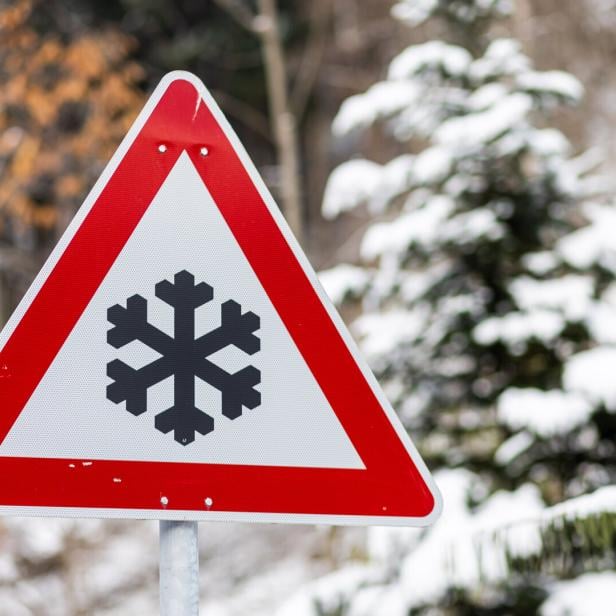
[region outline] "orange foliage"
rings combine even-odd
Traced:
[[[30,27],[29,21],[35,6],[28,0],[16,0],[10,7],[0,9],[0,239],[13,240],[36,229],[43,231],[65,224],[118,144],[143,103],[143,96],[136,84],[143,78],[141,67],[129,59],[134,42],[122,33],[109,30],[83,33],[73,40],[64,40],[52,33],[40,35]]]

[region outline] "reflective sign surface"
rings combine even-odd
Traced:
[[[203,85],[188,73],[172,73],[163,80],[0,336],[0,365],[5,366],[0,384],[0,471],[4,477],[0,512],[83,516],[175,518],[425,525],[440,512],[439,495],[428,473],[326,296],[248,157]]]

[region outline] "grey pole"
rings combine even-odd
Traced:
[[[198,545],[198,523],[187,521],[168,521],[160,520],[160,610],[161,616],[198,616],[199,610],[199,568]]]

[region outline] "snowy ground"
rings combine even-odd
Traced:
[[[124,616],[144,616],[158,613],[158,527],[156,522],[140,522],[5,518],[0,521],[0,616],[75,616],[79,615]],[[307,582],[332,570],[343,561],[361,554],[364,548],[364,531],[360,529],[332,529],[324,527],[212,523],[200,525],[200,544],[202,613],[210,616],[271,615]]]

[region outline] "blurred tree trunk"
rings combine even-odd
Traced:
[[[299,164],[299,150],[295,114],[291,108],[284,48],[282,43],[279,25],[279,17],[276,0],[258,0],[258,14],[254,14],[249,7],[236,0],[215,0],[217,4],[247,30],[260,38],[267,85],[267,93],[270,121],[273,130],[276,153],[280,176],[279,182],[280,188],[281,208],[289,225],[297,238],[301,242],[303,231],[303,213]]]
[[[289,105],[288,87],[284,53],[280,35],[278,14],[275,0],[259,0],[259,14],[255,20],[255,28],[261,39],[267,84],[269,109],[276,143],[280,173],[280,187],[284,213],[291,228],[300,242],[302,235],[302,213],[298,153],[298,144],[295,116]]]
[[[2,327],[8,318],[8,291],[3,270],[0,268],[0,327]]]

